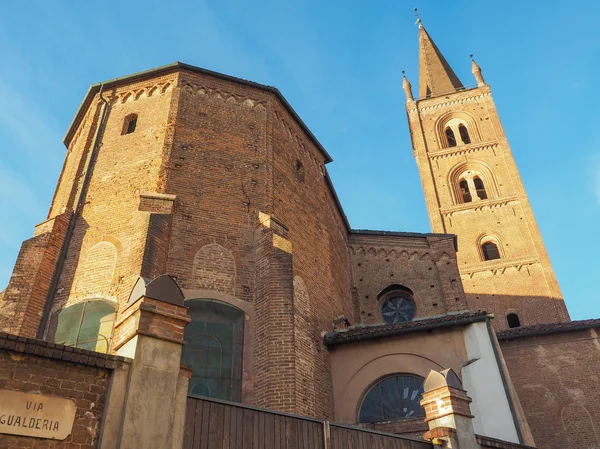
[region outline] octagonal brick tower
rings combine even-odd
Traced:
[[[327,352],[322,350],[320,331],[327,329],[338,315],[352,316],[347,239],[349,230],[324,166],[332,160],[277,89],[178,63],[91,86],[64,140],[68,152],[47,220],[36,227],[33,238],[23,243],[11,280],[0,301],[0,331],[108,352],[119,350],[111,342],[112,323],[119,321],[137,278],[153,279],[165,273],[177,279],[189,307],[205,299],[213,308],[193,310],[214,326],[227,343],[232,359],[230,385],[220,387],[221,397],[276,410],[326,418],[332,417],[331,377]],[[85,327],[87,317],[93,315],[94,328]],[[209,380],[201,388],[211,388]]]

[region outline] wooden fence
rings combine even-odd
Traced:
[[[202,397],[189,396],[187,402],[185,430],[183,449],[430,449],[434,447],[429,443],[351,426],[335,424],[316,419],[298,416]]]

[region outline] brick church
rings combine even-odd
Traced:
[[[0,447],[218,447],[194,445],[193,434],[207,429],[193,422],[204,409],[189,404],[192,399],[223,408],[232,404],[335,423],[339,429],[363,429],[371,435],[397,434],[409,443],[392,447],[457,447],[451,438],[472,428],[460,447],[543,448],[600,448],[600,341],[600,320],[571,321],[491,94],[477,63],[471,62],[475,85],[470,88],[459,79],[423,26],[419,25],[419,95],[403,80],[410,134],[432,228],[432,233],[356,230],[351,228],[326,170],[331,157],[277,89],[178,62],[91,86],[65,136],[66,158],[46,220],[36,226],[33,237],[23,243],[9,284],[0,295],[0,390],[65,398],[76,403],[74,424],[64,446],[42,446],[40,437],[7,432],[0,416]],[[447,416],[438,411],[439,388],[449,390],[454,413]],[[325,447],[366,447],[339,445],[325,437]],[[223,425],[234,426],[233,412]]]

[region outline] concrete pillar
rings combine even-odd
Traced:
[[[128,375],[113,379],[108,399],[105,421],[113,423],[109,428],[104,428],[99,449],[117,448],[122,449],[146,448],[151,449],[181,449],[183,438],[189,371],[180,367],[184,327],[191,321],[183,304],[183,297],[174,280],[167,276],[161,276],[146,286],[142,277],[135,286],[127,308],[122,312],[116,324],[113,348],[120,355],[133,359]],[[142,291],[142,296],[132,299]]]
[[[430,441],[435,445],[457,449],[480,449],[472,424],[473,415],[471,415],[469,406],[471,399],[462,388],[462,384],[453,370],[448,369],[441,372],[431,371],[425,380],[423,397],[421,404],[425,409],[427,422],[430,430],[424,434],[424,438]]]

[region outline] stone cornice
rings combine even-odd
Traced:
[[[445,158],[458,155],[474,153],[480,151],[491,150],[495,151],[501,148],[498,143],[493,141],[489,141],[487,142],[479,142],[472,144],[448,148],[443,148],[443,149],[428,153],[428,157],[431,159]]]
[[[490,261],[486,261],[468,265],[458,266],[462,277],[472,277],[474,274],[482,272],[492,272],[492,274],[503,274],[507,269],[512,268],[516,269],[519,271],[524,267],[541,263],[539,258],[519,258],[515,259],[501,259]]]
[[[514,203],[519,204],[520,202],[520,198],[516,196],[512,196],[506,197],[492,199],[475,201],[456,205],[446,208],[440,208],[440,212],[443,217],[450,217],[457,213],[468,211],[473,211],[482,210],[487,208],[489,209],[507,206]]]

